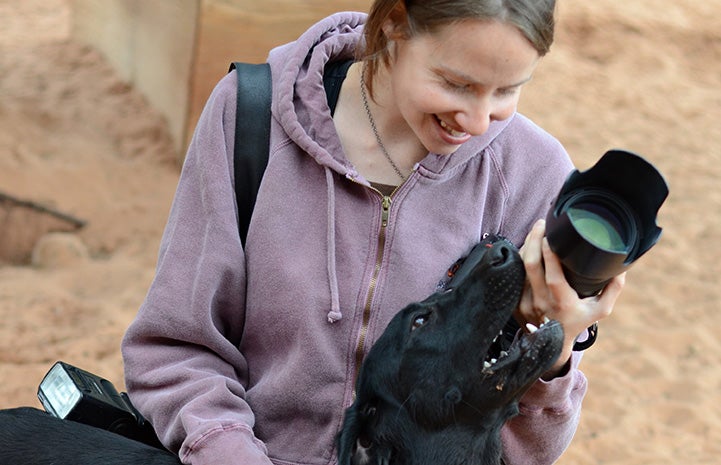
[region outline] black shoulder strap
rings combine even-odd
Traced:
[[[256,64],[233,62],[229,71],[236,70],[238,83],[234,153],[234,165],[235,187],[240,238],[244,246],[251,217],[262,177],[268,161],[271,113],[271,79],[270,66],[266,63]]]

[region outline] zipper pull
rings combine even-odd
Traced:
[[[390,196],[384,196],[382,200],[382,227],[384,228],[387,226],[388,222],[390,206],[391,206],[392,200]]]

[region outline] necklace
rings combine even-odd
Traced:
[[[378,144],[383,154],[401,180],[405,182],[405,177],[392,159],[384,145],[381,139],[369,106],[366,90],[365,75],[366,68],[364,64],[360,78],[360,89],[362,101],[373,133]]]

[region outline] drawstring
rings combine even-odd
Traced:
[[[335,191],[333,181],[333,174],[330,168],[325,167],[328,205],[327,206],[327,268],[329,283],[331,302],[331,307],[327,317],[329,323],[334,323],[342,318],[342,314],[340,310],[338,283],[336,266],[335,219]]]

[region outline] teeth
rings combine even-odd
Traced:
[[[550,322],[551,321],[548,317],[544,315],[543,320],[543,324],[546,324]]]
[[[526,328],[531,334],[536,332],[539,328],[534,325],[531,323],[527,323],[526,326]]]
[[[462,137],[466,135],[466,133],[464,132],[457,131],[448,126],[448,124],[444,122],[445,121],[439,119],[439,122],[441,126],[442,127],[451,135],[455,137]]]
[[[500,358],[506,357],[508,354],[508,352],[506,351],[501,351],[499,355]]]
[[[490,362],[486,361],[484,361],[484,369],[487,369],[491,367],[493,365]]]

